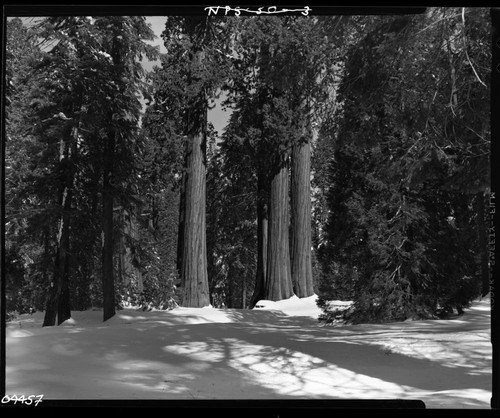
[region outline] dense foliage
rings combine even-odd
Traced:
[[[391,320],[428,317],[440,311],[462,311],[469,301],[482,293],[479,258],[486,248],[480,246],[478,234],[484,227],[484,219],[477,219],[475,202],[483,199],[489,184],[489,85],[488,12],[484,10],[429,10],[424,16],[407,16],[376,19],[365,18],[364,33],[348,52],[342,81],[339,87],[340,115],[337,123],[322,134],[335,140],[335,147],[329,170],[327,238],[321,256],[327,275],[322,280],[321,293],[322,299],[335,298],[352,299],[355,303],[349,319],[356,321]]]
[[[183,303],[210,303],[213,307],[251,308],[263,297],[281,298],[298,292],[299,280],[291,271],[301,256],[310,279],[303,297],[314,291],[328,323],[340,317],[329,309],[329,300],[340,299],[355,302],[342,318],[356,323],[436,317],[462,311],[475,297],[488,293],[488,264],[486,231],[490,168],[489,92],[490,50],[489,11],[481,8],[429,8],[424,14],[393,16],[258,16],[244,17],[168,16],[161,39],[167,50],[151,73],[145,73],[140,61],[159,58],[156,49],[148,44],[154,36],[144,17],[57,17],[28,22],[8,20],[6,67],[5,209],[6,217],[5,267],[7,316],[39,310],[54,311],[45,324],[64,320],[70,310],[108,307],[108,317],[126,302],[145,309],[169,309]],[[215,132],[207,117],[216,100],[232,112],[224,132]],[[306,208],[304,232],[296,232],[298,208]],[[301,176],[296,176],[298,153],[307,144]],[[295,252],[300,234],[312,247]]]

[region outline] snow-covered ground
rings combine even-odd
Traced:
[[[163,399],[421,399],[428,408],[490,408],[492,355],[490,340],[490,299],[477,300],[461,317],[450,320],[436,320],[338,326],[321,326],[316,319],[320,311],[312,297],[304,299],[293,298],[279,302],[261,301],[255,310],[200,308],[177,308],[173,310],[145,312],[127,308],[103,324],[101,311],[73,312],[71,319],[57,327],[42,328],[43,313],[23,316],[9,323],[6,330],[6,394],[44,395],[44,399]]]

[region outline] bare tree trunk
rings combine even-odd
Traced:
[[[49,295],[44,316],[42,327],[50,326],[54,326],[56,324],[58,303],[61,290],[60,281],[61,283],[59,268],[60,251],[57,248],[56,253],[53,276],[50,286]]]
[[[186,211],[186,190],[187,172],[182,173],[180,192],[179,209],[178,230],[177,253],[177,271],[180,278],[182,275],[183,250],[184,246],[185,221]],[[187,157],[187,141],[186,141],[184,153]],[[185,167],[187,167],[187,161],[185,161]]]
[[[225,299],[227,308],[231,309],[235,308],[234,303],[234,281],[235,273],[234,264],[230,261],[228,268],[228,276],[226,288],[227,293]]]
[[[207,110],[205,106],[204,109],[190,109],[190,115],[189,120],[191,124],[187,137],[186,179],[185,202],[185,218],[181,278],[181,284],[184,289],[184,295],[182,305],[186,307],[202,307],[210,305],[207,268],[206,229],[206,144],[205,131]],[[201,101],[201,106],[205,105],[204,101]]]
[[[69,238],[70,230],[70,213],[72,197],[72,190],[68,190],[68,194],[63,217],[66,218],[64,222],[65,223],[63,235],[60,248],[59,261],[60,265],[59,269],[61,276],[61,286],[58,304],[58,317],[57,324],[59,325],[71,317],[71,315],[69,281],[69,252],[70,236]]]
[[[103,302],[103,322],[115,315],[115,299],[114,282],[113,259],[113,191],[111,181],[113,173],[115,146],[114,132],[107,138],[107,142],[105,146],[104,157],[103,184],[103,200],[102,217],[103,221],[102,240],[102,280]]]
[[[124,210],[123,208],[118,215],[118,219],[120,226],[121,231],[120,231],[118,239],[117,272],[117,279],[118,283],[122,286],[128,286],[130,283],[129,277],[127,274],[127,263],[128,249],[126,244],[126,240],[125,236],[130,234],[128,226],[125,219]]]
[[[207,200],[206,204],[207,220],[207,271],[209,283],[209,289],[214,289],[216,285],[219,271],[219,268],[217,264],[217,243],[218,239],[219,217],[217,206],[219,196],[217,196],[216,179],[218,175],[218,171],[213,166],[212,169],[207,171]],[[210,293],[210,304],[215,306],[216,302],[212,290]]]
[[[57,318],[57,326],[63,322],[71,317],[69,303],[69,276],[68,271],[69,265],[67,256],[69,245],[69,218],[65,213],[71,201],[71,193],[67,187],[64,187],[62,203],[63,205],[63,213],[59,221],[59,228],[54,266],[53,277],[44,319],[43,326],[54,326]]]
[[[288,165],[284,164],[274,176],[271,181],[269,211],[269,230],[267,254],[267,268],[265,294],[264,298],[270,300],[276,301],[289,298],[293,295],[291,276],[289,241],[289,188]]]
[[[241,305],[242,309],[245,309],[246,307],[246,275],[244,274],[242,278],[242,292]]]
[[[293,146],[291,176],[292,176],[291,189],[291,271],[294,293],[300,298],[308,297],[314,294],[312,270],[311,249],[311,218],[310,175],[310,142],[301,142]]]
[[[60,150],[59,159],[61,164],[62,174],[62,183],[63,187],[59,199],[61,210],[56,241],[56,253],[54,265],[53,276],[44,318],[43,327],[48,326],[54,326],[57,320],[58,325],[71,317],[69,285],[69,256],[70,213],[72,202],[74,175],[73,159],[76,152],[76,143],[78,135],[78,128],[74,127],[72,133],[73,145],[68,145],[62,138],[60,144]]]

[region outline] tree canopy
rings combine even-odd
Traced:
[[[343,314],[344,321],[371,322],[437,317],[460,312],[476,297],[489,291],[486,206],[490,189],[490,11],[480,8],[429,8],[421,14],[348,16],[167,16],[161,38],[167,52],[160,56],[151,43],[155,35],[143,16],[65,16],[44,18],[28,27],[19,18],[7,21],[6,88],[5,188],[7,312],[11,315],[39,310],[46,311],[45,326],[58,324],[71,317],[71,310],[103,309],[103,321],[128,302],[145,309],[169,309],[179,305],[198,307],[254,308],[260,299],[276,300],[317,295],[326,322],[338,320],[340,314],[328,308],[330,299],[352,300],[352,308]],[[224,106],[231,114],[223,132],[216,132],[208,120],[215,103]],[[141,63],[158,58],[160,64],[147,73]]]

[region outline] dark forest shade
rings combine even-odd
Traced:
[[[352,322],[431,317],[443,309],[461,311],[472,299],[489,291],[488,244],[487,240],[490,146],[489,75],[491,59],[488,10],[477,8],[431,8],[423,15],[294,18],[277,16],[244,19],[168,16],[162,38],[168,51],[149,79],[141,68],[141,56],[152,57],[142,39],[152,40],[144,18],[117,16],[68,16],[45,19],[24,32],[21,20],[8,22],[6,73],[5,200],[7,310],[9,315],[46,310],[45,327],[65,321],[73,309],[104,308],[104,321],[112,317],[121,300],[151,308],[183,306],[252,307],[261,299],[283,300],[293,295],[308,297],[316,290],[321,299],[354,300]],[[207,108],[219,99],[221,90],[233,112],[223,135],[214,134],[207,120]],[[131,273],[127,275],[119,248],[130,250]],[[137,235],[128,230],[125,212],[137,225]],[[305,124],[315,125],[316,139],[301,130]],[[302,106],[307,98],[310,113]]]
[[[69,258],[70,234],[70,212],[73,198],[74,166],[74,160],[76,152],[76,139],[78,136],[78,130],[75,126],[71,132],[73,141],[67,141],[61,138],[59,161],[61,168],[61,185],[59,198],[61,213],[58,225],[58,230],[56,240],[56,253],[55,257],[52,281],[46,308],[43,326],[54,326],[57,320],[58,325],[71,317],[69,282]]]
[[[268,216],[267,187],[265,174],[260,170],[257,181],[258,182],[257,193],[257,257],[256,280],[253,294],[250,301],[249,307],[253,308],[258,301],[264,298],[265,290],[267,262],[268,228]]]
[[[115,141],[113,136],[107,138],[104,157],[103,186],[103,197],[102,218],[103,222],[102,235],[103,239],[102,246],[102,280],[103,302],[103,322],[115,315],[114,269],[113,266],[113,189],[111,184],[115,146]]]

